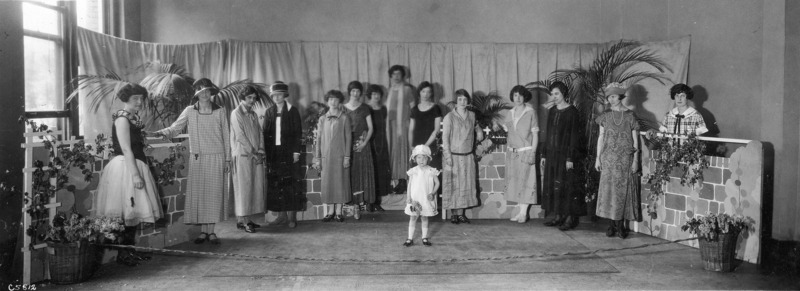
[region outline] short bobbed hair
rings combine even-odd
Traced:
[[[406,72],[403,66],[399,65],[394,65],[389,68],[388,73],[388,74],[391,79],[391,75],[396,71],[400,71],[403,79],[407,78],[406,77]]]
[[[458,97],[459,96],[463,96],[467,98],[468,100],[468,104],[471,103],[471,97],[467,90],[463,89],[457,89],[459,90],[455,91],[455,101],[457,101]]]
[[[142,95],[144,99],[148,96],[148,92],[145,88],[140,85],[132,83],[129,83],[125,85],[117,92],[116,97],[123,102],[127,103],[130,99],[131,96],[138,95]]]
[[[433,84],[427,81],[422,81],[417,88],[417,96],[420,96],[421,99],[421,91],[425,88],[430,88],[431,94],[431,98],[433,101],[434,97],[435,97]]]
[[[681,93],[685,93],[686,95],[686,99],[692,99],[694,95],[692,88],[685,84],[681,83],[675,85],[670,88],[670,96],[672,100],[674,100],[676,95]]]
[[[523,98],[523,102],[525,103],[529,102],[532,98],[532,93],[523,86],[521,85],[515,85],[511,90],[509,96],[510,99],[513,103],[513,97],[515,93],[519,93]]]
[[[562,94],[563,95],[567,98],[569,92],[568,86],[564,83],[560,81],[557,81],[553,83],[547,89],[551,92],[555,89],[557,88]]]
[[[241,90],[237,96],[238,100],[242,101],[246,99],[246,97],[252,94],[255,94],[255,99],[256,101],[260,101],[260,95],[256,87],[251,85],[247,85],[242,91]]]
[[[330,98],[334,98],[338,99],[342,104],[345,100],[345,97],[343,93],[341,91],[337,90],[329,90],[324,96],[324,101],[327,102]]]
[[[372,93],[376,93],[380,94],[381,98],[384,96],[383,90],[382,90],[381,86],[374,84],[370,84],[367,89],[366,94],[368,98],[371,98]]]
[[[347,91],[348,95],[354,89],[358,89],[362,94],[364,93],[364,89],[362,84],[358,81],[352,81],[348,84]]]

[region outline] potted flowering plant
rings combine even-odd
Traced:
[[[695,217],[685,222],[681,229],[689,232],[698,236],[702,259],[706,270],[728,272],[733,271],[735,255],[737,241],[740,233],[752,230],[752,226],[754,222],[753,218],[743,216],[738,214],[732,216],[724,213],[720,214],[709,213],[705,216]]]
[[[124,228],[124,223],[121,218],[99,217],[95,218],[85,217],[77,213],[68,214],[59,212],[53,219],[52,226],[48,229],[45,239],[48,245],[48,253],[51,282],[57,284],[69,284],[81,282],[92,276],[98,265],[100,252],[94,243],[99,243],[107,240],[115,242]]]

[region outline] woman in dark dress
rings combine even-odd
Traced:
[[[543,193],[543,199],[542,208],[546,211],[546,215],[555,214],[555,219],[545,222],[545,226],[559,226],[560,231],[572,229],[578,224],[578,216],[586,215],[586,210],[584,196],[580,188],[581,183],[577,172],[580,168],[581,156],[579,137],[580,133],[580,112],[566,101],[568,90],[567,86],[561,82],[555,82],[550,87],[551,95],[555,100],[555,105],[549,109],[546,131],[546,135],[542,153],[541,165],[544,176],[542,189]]]
[[[299,160],[301,148],[302,124],[298,108],[291,105],[288,101],[289,96],[288,87],[285,83],[278,81],[270,87],[270,96],[276,105],[270,108],[265,112],[264,131],[264,140],[267,156],[267,210],[277,212],[279,216],[269,225],[278,225],[287,223],[290,228],[296,227],[296,211],[304,211],[306,200],[305,195],[300,188],[300,165]]]
[[[443,115],[440,108],[433,100],[433,85],[425,80],[417,87],[420,102],[411,109],[409,129],[409,147],[412,148],[420,144],[428,146],[432,152],[432,159],[428,165],[441,170],[441,156],[435,143],[436,138],[436,134],[440,131]]]
[[[378,85],[373,84],[369,86],[366,92],[366,96],[370,107],[373,126],[373,135],[370,141],[373,155],[375,190],[375,194],[376,198],[375,202],[367,207],[368,210],[376,210],[381,211],[385,210],[380,206],[380,198],[391,193],[391,172],[390,161],[389,148],[385,128],[386,128],[387,112],[387,108],[380,103],[383,96],[383,89]]]
[[[363,85],[357,81],[351,81],[348,86],[349,101],[344,105],[346,114],[350,117],[352,128],[353,142],[351,170],[351,188],[353,193],[354,217],[356,220],[360,219],[360,208],[362,204],[371,205],[375,202],[375,181],[372,175],[374,172],[374,167],[370,140],[373,133],[373,126],[370,107],[361,101],[363,90]]]

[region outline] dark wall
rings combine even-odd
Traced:
[[[23,126],[17,123],[18,117],[24,113],[24,58],[21,2],[15,1],[0,1],[0,88],[2,88],[0,112],[0,153],[0,182],[20,189],[22,182],[22,169],[24,160],[24,152],[20,146],[23,141]],[[0,191],[0,253],[4,254],[0,263],[0,281],[9,277],[9,265],[13,256],[8,255],[15,253],[18,248],[15,245],[18,234],[18,228],[21,210],[21,195],[17,192]],[[5,285],[0,284],[4,289]]]

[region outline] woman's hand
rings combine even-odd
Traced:
[[[355,151],[356,152],[360,152],[365,148],[367,143],[365,142],[359,142],[359,143],[356,148]]]
[[[573,162],[569,161],[567,161],[566,164],[566,170],[570,170],[573,169]]]
[[[596,171],[600,172],[601,170],[601,164],[600,159],[601,158],[597,157],[595,163],[595,167]]]
[[[228,173],[230,170],[231,165],[231,161],[225,161],[224,166],[224,173]]]
[[[529,165],[533,165],[535,164],[535,160],[536,152],[531,150],[530,149],[525,157],[525,162]]]
[[[349,168],[350,166],[350,157],[345,157],[343,163],[343,167],[345,168]]]
[[[632,173],[634,173],[638,172],[638,164],[635,158],[633,162],[632,161],[631,169]]]
[[[144,182],[141,176],[137,174],[138,175],[133,176],[133,182],[135,189],[142,189],[144,186]]]
[[[298,163],[300,158],[300,154],[298,153],[293,153],[293,161],[294,163]]]
[[[446,154],[444,158],[445,165],[449,167],[452,167],[453,164],[452,157],[450,154]]]
[[[429,193],[427,197],[429,201],[434,201],[435,198],[437,193],[436,192],[433,192]]]
[[[543,157],[540,161],[540,173],[544,174],[545,167],[545,163],[546,159],[544,158]]]

